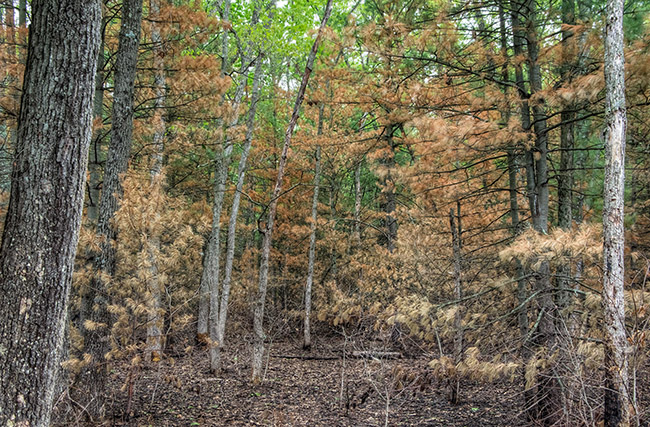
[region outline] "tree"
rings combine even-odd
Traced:
[[[133,97],[141,29],[142,9],[142,0],[125,0],[122,9],[122,21],[120,29],[118,50],[116,56],[114,81],[115,85],[110,145],[108,150],[101,196],[97,226],[97,234],[101,239],[100,250],[93,257],[95,274],[82,306],[90,312],[82,314],[84,321],[82,330],[86,352],[92,356],[92,362],[81,375],[82,386],[79,390],[80,399],[88,403],[88,413],[92,416],[100,415],[103,408],[103,389],[105,385],[106,367],[104,358],[109,348],[108,334],[110,319],[108,311],[108,299],[106,279],[114,275],[116,267],[115,244],[117,233],[115,225],[111,222],[119,206],[119,200],[122,194],[121,180],[127,169],[132,145],[133,119]]]
[[[0,425],[48,426],[64,333],[69,293],[82,213],[86,164],[91,133],[94,80],[99,42],[101,10],[99,1],[66,0],[54,1],[35,0],[32,4],[31,25],[23,95],[18,127],[17,147],[12,175],[12,188],[0,255],[0,383],[3,391],[0,397]]]
[[[625,323],[624,280],[624,252],[625,246],[624,229],[625,150],[627,117],[626,110],[623,29],[623,20],[624,0],[608,0],[607,11],[605,46],[605,59],[606,107],[605,111],[606,127],[606,141],[604,191],[603,200],[603,259],[604,263],[603,294],[605,338],[605,409],[604,418],[606,426],[629,426],[629,397],[627,346]]]

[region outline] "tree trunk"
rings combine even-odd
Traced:
[[[87,219],[90,224],[96,225],[99,213],[99,205],[101,174],[101,166],[103,154],[102,145],[102,134],[100,130],[93,133],[88,167],[89,171],[88,195]],[[97,70],[95,80],[94,109],[93,109],[95,121],[103,120],[103,111],[104,93],[103,84],[105,75],[104,68],[105,64],[104,53],[104,35],[102,32],[97,64]],[[105,17],[103,17],[102,24],[102,31],[105,27]]]
[[[319,30],[308,57],[307,62],[288,127],[285,133],[283,149],[278,167],[278,171],[274,189],[268,210],[268,218],[266,228],[263,233],[263,244],[260,262],[259,283],[254,309],[254,336],[252,360],[252,381],[259,384],[262,380],[262,367],[265,335],[263,328],[264,309],[268,284],[268,274],[273,228],[277,207],[278,199],[282,190],[282,183],[288,156],[288,151],[295,126],[298,119],[299,111],[304,98],[306,87],[310,77],[322,34],[332,12],[332,0],[328,0],[325,11]]]
[[[164,139],[166,131],[166,123],[164,117],[166,94],[166,83],[164,63],[164,48],[159,26],[160,0],[150,0],[150,13],[154,18],[152,22],[152,30],[154,82],[156,96],[154,118],[153,151],[151,155],[150,182],[151,188],[150,195],[162,195],[164,176],[162,172],[163,165]],[[148,302],[147,345],[145,359],[151,361],[160,361],[163,343],[163,313],[161,300],[162,286],[159,279],[158,256],[160,249],[160,237],[156,234],[148,236],[148,250],[150,274],[147,286],[150,296]],[[159,216],[160,212],[155,213]]]
[[[603,293],[605,337],[605,405],[604,420],[606,426],[627,426],[630,422],[627,347],[625,324],[624,289],[624,194],[626,127],[626,103],[625,94],[623,13],[624,7],[624,0],[608,0],[607,5],[606,36],[605,40],[606,122],[606,139],[603,223],[604,243],[603,247],[604,271]]]
[[[67,305],[82,213],[87,155],[91,135],[93,84],[98,50],[101,10],[99,1],[61,0],[57,2],[33,0],[29,44],[18,129],[17,145],[12,188],[0,255],[0,425],[48,427],[66,321]]]
[[[104,408],[104,392],[107,373],[105,356],[109,349],[110,317],[107,307],[109,303],[107,278],[113,278],[116,265],[115,241],[117,237],[117,228],[112,222],[115,213],[118,209],[122,191],[121,179],[127,170],[132,144],[133,118],[133,95],[139,44],[142,13],[142,0],[124,0],[122,12],[122,19],[115,65],[112,124],[111,129],[111,140],[107,156],[100,202],[100,209],[97,226],[97,234],[101,239],[100,252],[94,255],[94,265],[95,273],[82,306],[88,308],[89,312],[82,316],[85,320],[82,331],[86,351],[92,358],[90,365],[83,369],[81,374],[78,401],[84,405],[91,417],[101,416]]]
[[[312,298],[312,291],[314,271],[317,223],[318,199],[320,186],[321,164],[321,145],[316,146],[315,159],[314,192],[313,196],[311,214],[310,241],[308,253],[308,264],[307,279],[305,287],[305,302],[303,348],[307,350],[311,349],[311,330],[310,326]],[[322,136],[324,104],[321,102],[319,108],[319,114],[317,135]]]

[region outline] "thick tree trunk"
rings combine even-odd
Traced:
[[[82,213],[86,164],[91,133],[93,86],[99,42],[101,10],[99,1],[61,0],[57,2],[33,0],[29,46],[19,123],[13,182],[0,253],[0,425],[47,427],[49,423],[64,333],[69,293]]]
[[[605,407],[604,420],[606,426],[629,426],[630,416],[630,392],[628,378],[627,342],[625,324],[624,289],[624,194],[626,127],[626,104],[625,93],[623,13],[624,7],[624,0],[608,0],[607,5],[606,36],[605,40],[606,122],[606,141],[603,219],[604,246],[604,272],[603,293],[605,337]]]
[[[314,272],[317,223],[318,201],[320,186],[321,164],[321,147],[319,144],[316,149],[315,156],[314,192],[312,201],[310,233],[310,242],[308,252],[308,264],[307,279],[305,287],[305,308],[303,330],[303,348],[308,350],[311,349],[311,328],[310,323],[311,317],[312,291]],[[319,108],[318,130],[317,134],[322,136],[324,105],[321,101]]]
[[[262,57],[257,59],[253,80],[253,87],[251,97],[251,105],[248,113],[247,126],[244,145],[242,153],[240,157],[238,169],[238,179],[235,192],[233,199],[228,227],[228,231],[224,275],[218,318],[217,333],[217,346],[215,350],[216,356],[214,363],[214,368],[218,371],[221,367],[221,351],[225,344],[225,334],[234,260],[236,237],[236,226],[247,166],[247,160],[251,148],[255,123],[256,108],[260,97],[260,85],[262,74]]]
[[[109,302],[107,281],[115,274],[116,261],[114,244],[117,237],[117,228],[112,222],[115,213],[118,209],[122,191],[121,179],[127,170],[132,144],[133,118],[133,95],[139,44],[142,13],[142,0],[125,0],[122,9],[122,18],[115,67],[111,142],[108,150],[100,201],[100,209],[97,226],[97,235],[101,238],[100,251],[94,257],[95,273],[83,304],[89,311],[82,316],[85,320],[82,331],[86,351],[92,358],[90,365],[83,369],[80,378],[80,387],[78,391],[78,401],[84,405],[91,417],[101,417],[104,405],[104,391],[107,374],[105,356],[109,349],[110,317],[107,309]]]
[[[282,184],[288,156],[288,151],[295,126],[297,122],[300,108],[304,98],[306,87],[310,77],[322,34],[332,12],[332,0],[328,0],[323,18],[316,38],[310,52],[295,103],[292,115],[285,135],[283,148],[278,168],[278,172],[273,193],[268,210],[268,218],[266,228],[263,233],[263,242],[260,262],[259,283],[254,309],[254,338],[252,360],[252,381],[259,384],[262,380],[262,370],[265,334],[263,328],[264,309],[268,284],[268,273],[273,229],[279,196],[282,190]]]

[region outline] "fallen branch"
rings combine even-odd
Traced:
[[[395,359],[402,358],[402,354],[399,352],[386,351],[372,350],[368,350],[364,351],[355,351],[352,353],[352,357],[359,358],[387,359]]]
[[[310,360],[337,360],[342,358],[339,356],[320,356],[300,355],[272,355],[272,357],[277,358],[289,359]]]

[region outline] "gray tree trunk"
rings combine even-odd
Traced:
[[[85,320],[82,330],[85,350],[92,358],[90,365],[83,369],[80,375],[80,385],[77,398],[86,408],[91,417],[101,416],[104,408],[104,392],[107,373],[105,355],[109,349],[110,317],[107,307],[109,303],[107,278],[113,278],[116,266],[115,241],[117,237],[117,228],[111,223],[115,213],[118,209],[122,191],[121,179],[127,170],[132,144],[133,118],[133,98],[142,14],[142,0],[125,0],[122,9],[122,19],[116,56],[114,82],[113,108],[110,145],[108,150],[101,195],[97,228],[97,234],[101,239],[100,252],[94,255],[94,265],[95,273],[82,306],[87,308],[89,312],[82,315]]]
[[[627,343],[625,324],[624,285],[624,192],[626,128],[626,108],[624,63],[623,0],[608,0],[606,25],[605,52],[606,109],[605,113],[606,127],[606,140],[603,221],[604,244],[603,248],[604,270],[603,294],[605,337],[605,405],[604,420],[606,426],[629,426],[630,416],[630,393],[628,377]]]
[[[164,60],[164,48],[158,21],[160,10],[160,0],[150,0],[150,13],[154,18],[152,22],[152,30],[154,83],[156,96],[154,118],[155,118],[150,173],[151,194],[160,194],[163,190],[163,183],[164,177],[162,171],[163,165],[164,139],[166,131],[166,123],[164,117],[166,94],[166,82]],[[151,361],[160,360],[163,344],[163,318],[161,297],[162,291],[159,279],[158,256],[160,249],[160,239],[158,235],[150,235],[148,239],[148,248],[150,274],[147,285],[150,295],[148,303],[147,344],[145,359]],[[161,215],[158,211],[155,215]]]
[[[310,242],[308,252],[308,264],[307,279],[305,287],[305,307],[303,331],[303,348],[308,350],[311,349],[311,329],[310,325],[312,300],[312,291],[314,272],[317,223],[318,200],[320,187],[321,163],[321,145],[316,146],[315,159],[314,192],[312,202],[310,233]],[[319,108],[319,114],[317,134],[322,136],[323,126],[324,103],[321,102]]]
[[[0,253],[0,408],[0,425],[46,427],[49,423],[65,329],[68,298],[81,221],[87,156],[91,136],[93,85],[99,42],[101,7],[98,1],[64,0],[56,1],[33,0],[29,44],[18,129],[17,147],[12,178],[13,182]]]
[[[308,57],[307,62],[290,121],[285,134],[283,149],[278,167],[278,172],[273,193],[268,210],[268,218],[266,228],[263,233],[262,253],[260,261],[259,284],[254,309],[254,317],[253,326],[254,338],[252,360],[252,381],[259,384],[262,380],[262,371],[265,335],[263,328],[264,309],[268,284],[268,276],[273,227],[277,208],[278,199],[282,190],[282,183],[292,136],[298,117],[300,108],[304,98],[306,87],[310,77],[322,34],[332,12],[332,0],[328,0],[325,11],[319,30]]]
[[[88,196],[87,219],[90,224],[96,225],[99,213],[99,205],[101,174],[101,166],[104,155],[102,148],[102,135],[101,130],[93,133],[88,165],[89,171]],[[104,53],[104,34],[102,34],[100,48],[98,56],[96,77],[95,82],[94,107],[94,120],[103,120],[103,110],[104,94],[103,83],[105,75],[104,68],[105,64]],[[104,27],[105,16],[102,23],[102,30]]]

